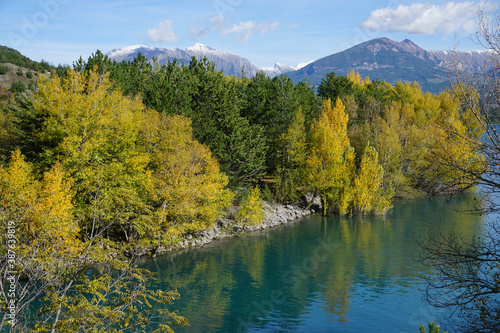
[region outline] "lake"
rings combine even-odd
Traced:
[[[447,313],[442,309],[432,308],[421,299],[422,274],[426,269],[415,260],[420,250],[414,238],[429,232],[454,230],[468,236],[482,232],[483,218],[464,213],[474,194],[460,196],[397,201],[385,217],[326,217],[314,215],[281,227],[218,242],[180,253],[145,259],[141,265],[157,273],[162,290],[178,289],[182,298],[169,307],[189,319],[191,326],[174,328],[174,332],[418,332],[418,326],[432,321],[441,322]]]

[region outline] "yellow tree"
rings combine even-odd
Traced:
[[[79,226],[72,212],[73,207],[72,202],[74,195],[72,188],[72,179],[66,177],[59,162],[45,173],[42,182],[33,177],[31,165],[17,149],[13,154],[7,168],[0,170],[0,196],[6,220],[1,222],[11,221],[15,223],[20,249],[29,252],[32,248],[36,248],[36,256],[48,256],[52,254],[72,256],[76,256],[82,245],[79,239]]]
[[[347,128],[348,116],[341,100],[337,99],[335,107],[332,108],[330,99],[323,102],[323,110],[318,120],[312,123],[311,128],[311,144],[310,155],[306,162],[308,184],[313,189],[319,193],[322,199],[324,212],[326,213],[330,206],[338,209],[341,214],[347,213],[347,209],[352,198],[351,183],[355,167],[354,164],[354,151],[351,146],[347,134]]]
[[[363,88],[364,87],[368,84],[370,83],[370,81],[369,77],[362,78],[361,75],[353,70],[351,70],[347,75],[346,74],[347,78],[355,84],[358,85]]]
[[[364,215],[372,212],[377,213],[382,213],[390,208],[392,193],[383,189],[383,177],[384,171],[378,160],[378,154],[374,147],[367,146],[362,157],[359,169],[354,179],[353,194],[353,205],[356,213]]]
[[[237,222],[249,225],[257,225],[261,223],[264,218],[263,205],[263,201],[260,195],[260,189],[257,187],[253,187],[245,200],[240,207],[236,215],[236,220]]]
[[[433,120],[430,129],[434,140],[428,158],[428,176],[435,183],[440,185],[439,190],[448,189],[456,190],[469,187],[475,184],[478,176],[486,172],[486,161],[484,156],[479,153],[482,148],[482,144],[480,140],[484,130],[480,123],[481,119],[476,118],[470,108],[466,107],[462,108],[460,99],[450,91],[444,91],[438,96],[441,103],[440,111]],[[470,91],[471,95],[476,92]]]
[[[38,221],[39,226],[37,232],[38,234],[43,236],[51,244],[51,248],[72,255],[76,254],[82,247],[79,237],[80,228],[73,214],[73,205],[72,201],[75,193],[72,187],[72,179],[67,177],[60,163],[56,163],[51,169],[44,173],[42,184],[38,192],[39,199],[36,203],[34,209],[35,214],[34,219]]]
[[[219,166],[207,147],[194,140],[192,134],[191,121],[183,116],[163,116],[154,111],[148,111],[147,116],[144,120],[144,141],[146,147],[150,147],[153,170],[154,199],[157,207],[155,218],[158,225],[164,233],[163,237],[167,242],[171,238],[187,232],[191,232],[212,226],[222,214],[233,198],[233,193],[224,188],[228,183],[228,177],[219,170]]]
[[[151,174],[147,169],[150,157],[140,144],[141,125],[144,117],[144,107],[138,98],[130,99],[113,89],[108,74],[100,75],[95,71],[79,73],[70,70],[64,81],[55,76],[50,80],[40,79],[35,99],[34,107],[37,112],[44,115],[44,124],[37,138],[45,145],[42,166],[52,165],[57,159],[73,179],[76,192],[76,208],[81,215],[84,231],[88,233],[106,232],[122,236],[129,241],[144,234],[151,223],[146,221],[151,214],[151,208],[147,203],[151,189]]]
[[[17,225],[21,226],[18,231],[32,236],[36,234],[36,227],[32,220],[34,213],[34,208],[37,201],[37,192],[39,188],[39,184],[33,176],[31,164],[27,162],[19,150],[17,150],[12,153],[11,159],[5,169],[0,166],[0,196],[1,210],[3,214],[3,218],[1,222],[5,224],[12,220]]]

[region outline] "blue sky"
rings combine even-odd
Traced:
[[[451,50],[457,41],[461,50],[482,49],[470,40],[475,30],[475,20],[480,1],[398,1],[354,0],[350,1],[324,0],[301,1],[289,0],[200,0],[174,1],[146,0],[142,1],[124,0],[0,0],[0,44],[14,48],[34,60],[46,60],[55,64],[71,64],[81,56],[85,59],[98,49],[105,52],[115,48],[139,44],[169,48],[185,48],[200,43],[245,57],[258,66],[271,66],[276,62],[292,65],[317,59],[346,49],[362,42],[379,37],[388,37],[397,41],[409,39],[426,49]],[[480,3],[487,9],[499,8],[500,3],[496,0]]]

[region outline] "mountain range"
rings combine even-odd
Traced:
[[[177,48],[171,49],[152,47],[141,45],[130,46],[112,50],[106,53],[110,59],[118,61],[131,61],[140,53],[150,60],[155,57],[160,64],[166,63],[170,60],[176,59],[181,62],[189,63],[193,56],[197,58],[207,57],[207,59],[215,64],[216,70],[221,70],[227,75],[241,76],[243,69],[246,76],[253,77],[258,71],[263,71],[268,75],[272,77],[283,73],[295,70],[300,68],[277,63],[272,67],[260,68],[252,64],[248,59],[223,51],[214,49],[208,46],[198,43],[184,50]]]
[[[184,50],[177,48],[171,49],[152,47],[140,45],[130,46],[112,50],[106,53],[110,59],[118,61],[127,60],[132,60],[140,53],[149,59],[156,58],[160,64],[175,59],[188,63],[194,55],[197,58],[207,57],[208,60],[214,63],[217,70],[221,70],[227,75],[241,76],[243,70],[250,78],[260,71],[271,77],[282,74],[288,75],[295,83],[307,79],[312,86],[318,86],[327,73],[334,72],[338,75],[343,75],[353,70],[358,72],[363,77],[369,76],[372,80],[379,79],[394,84],[398,81],[409,82],[417,81],[425,91],[437,92],[447,87],[449,80],[449,73],[456,68],[478,71],[488,66],[491,54],[485,51],[471,51],[467,52],[449,51],[427,51],[407,39],[401,42],[397,42],[387,38],[378,38],[360,44],[341,52],[336,53],[308,63],[303,63],[296,66],[290,66],[278,63],[271,67],[260,68],[252,64],[248,59],[198,43]]]

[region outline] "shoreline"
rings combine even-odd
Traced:
[[[193,234],[189,234],[182,240],[170,246],[161,246],[149,251],[145,251],[144,255],[148,255],[154,257],[159,254],[164,254],[173,253],[177,251],[186,250],[203,246],[219,240],[230,238],[238,237],[244,234],[272,228],[292,222],[304,217],[321,212],[321,207],[313,204],[305,208],[297,205],[263,202],[264,218],[261,224],[252,226],[236,223],[231,217],[231,215],[221,217],[217,223],[210,229],[197,231]]]

